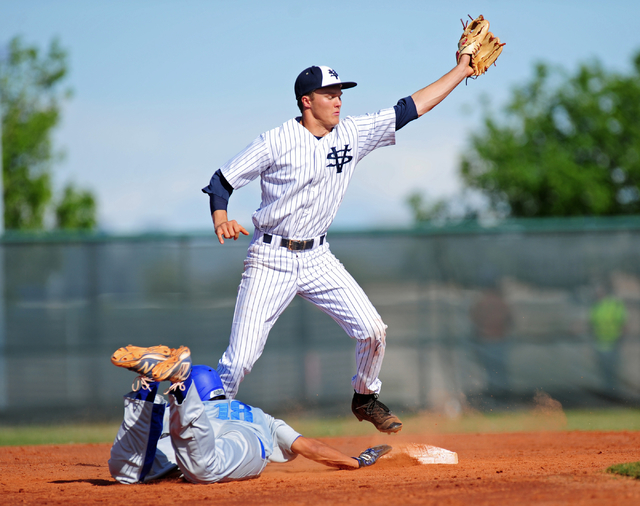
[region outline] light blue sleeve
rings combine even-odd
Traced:
[[[270,462],[278,462],[278,463],[291,461],[298,456],[291,450],[291,446],[298,437],[302,436],[282,420],[270,417],[272,420],[271,426],[274,442],[275,442],[273,452],[269,459]]]

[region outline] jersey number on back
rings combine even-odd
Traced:
[[[253,422],[252,407],[239,401],[234,400],[227,404],[220,404],[217,418],[221,420],[242,420],[248,422]]]

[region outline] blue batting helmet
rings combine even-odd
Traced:
[[[194,365],[191,370],[191,377],[195,385],[199,395],[202,401],[206,401],[218,396],[224,396],[225,394],[222,382],[216,371],[210,367],[205,365]]]

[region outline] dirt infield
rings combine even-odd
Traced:
[[[333,470],[300,458],[291,463],[270,465],[259,479],[211,485],[192,485],[177,476],[147,485],[118,485],[108,473],[109,445],[77,445],[0,447],[0,504],[63,504],[67,505],[128,504],[156,506],[172,504],[313,505],[458,505],[534,504],[555,505],[640,505],[640,481],[604,473],[611,464],[640,460],[640,432],[538,432],[533,433],[441,435],[375,435],[368,437],[323,439],[328,443],[352,455],[369,446],[384,443],[393,445],[394,450],[371,468],[354,471]],[[458,452],[459,463],[450,465],[424,465],[411,458],[404,450],[413,444],[427,444]]]

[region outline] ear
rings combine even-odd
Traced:
[[[300,100],[304,108],[307,109],[311,108],[311,99],[309,95],[304,95],[306,96],[302,96]]]

